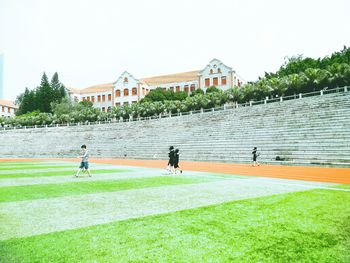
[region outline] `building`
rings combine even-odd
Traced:
[[[4,55],[2,54],[0,54],[0,99],[4,98],[3,97],[3,83],[4,81],[3,82],[4,75],[3,70],[4,72]]]
[[[161,88],[175,92],[185,91],[189,94],[195,90],[200,88],[205,92],[208,87],[215,86],[223,91],[233,87],[239,87],[245,82],[232,68],[227,66],[217,59],[213,59],[201,70],[165,75],[138,79],[126,71],[121,74],[115,82],[90,87],[83,89],[78,89],[70,88],[69,93],[72,99],[76,101],[92,101],[94,107],[99,108],[103,111],[107,111],[113,106],[117,106],[135,103],[147,95],[152,89]]]
[[[18,106],[13,103],[14,102],[8,100],[0,99],[0,116],[3,117],[10,117],[14,116],[16,111],[17,111],[18,107]]]

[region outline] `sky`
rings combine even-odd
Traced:
[[[283,63],[285,58],[301,54],[310,57],[322,57],[350,45],[350,1],[345,0],[181,0],[11,0],[0,0],[0,53],[4,53],[4,98],[14,100],[26,87],[33,89],[39,85],[42,74],[46,72],[49,78],[57,71],[61,82],[67,87],[82,88],[94,85],[114,82],[125,69],[136,78],[140,78],[202,69],[214,58],[220,59],[223,63],[231,67],[247,81],[253,81],[266,72],[275,72]]]

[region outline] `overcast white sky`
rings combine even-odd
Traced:
[[[326,55],[350,45],[350,1],[346,0],[191,0],[127,0],[122,1],[114,0],[0,0],[0,53],[5,53],[4,76],[4,98],[15,99],[26,87],[33,88],[39,85],[41,76],[44,71],[51,77],[56,70],[59,74],[60,80],[67,86],[79,88],[115,81],[125,69],[137,78],[202,69],[212,58],[217,58],[235,69],[245,80],[252,81],[263,75],[265,71],[276,71],[283,62],[285,57],[300,54],[305,56],[318,57]]]

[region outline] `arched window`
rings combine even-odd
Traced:
[[[128,78],[126,77],[124,77],[124,83],[128,83]]]
[[[219,73],[221,73],[221,69],[219,67],[217,71]]]
[[[124,89],[124,96],[129,96],[129,90],[128,89]]]
[[[115,92],[115,96],[118,97],[120,97],[120,90],[116,90]]]
[[[132,93],[133,97],[135,95],[137,95],[137,88],[135,87],[133,88],[132,89]]]
[[[213,74],[213,69],[210,69],[210,74]]]

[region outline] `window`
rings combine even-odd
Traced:
[[[90,101],[90,97],[89,96],[85,99],[88,101]]]
[[[95,97],[93,96],[91,96],[91,101],[94,102],[95,101]]]
[[[82,101],[85,101],[85,97],[82,97]]]
[[[184,87],[184,92],[188,93],[189,91],[189,87],[190,86],[186,85]]]
[[[132,101],[132,105],[133,104],[137,103],[137,101]]]
[[[221,85],[226,85],[227,84],[226,80],[226,76],[222,76],[224,77],[221,77]]]
[[[120,90],[116,90],[115,92],[115,96],[118,97],[120,97]]]
[[[111,107],[110,106],[107,108],[107,112],[110,112],[111,111]]]
[[[102,107],[102,112],[105,112],[105,107]],[[103,96],[105,96],[104,94]]]
[[[210,69],[210,74],[213,74],[213,69]]]
[[[217,71],[219,73],[221,73],[221,69],[219,67]]]
[[[142,96],[145,96],[145,88],[142,88]]]
[[[213,79],[213,86],[218,86],[218,78],[216,77],[214,78]]]
[[[5,112],[5,108],[6,107],[2,106],[2,112]]]
[[[8,113],[12,112],[11,111],[11,108],[9,106],[8,108]]]
[[[124,83],[128,83],[128,78],[126,76],[124,79]]]
[[[108,101],[111,101],[111,94],[108,94]]]
[[[180,86],[176,86],[176,92],[180,92]]]
[[[105,102],[105,95],[102,95],[102,102]]]
[[[132,89],[132,94],[133,96],[137,95],[137,88],[135,87],[133,88]]]
[[[116,104],[115,102],[115,106],[120,106],[121,105],[118,101]]]
[[[166,91],[166,88],[162,88],[163,91]]]
[[[170,87],[170,91],[173,92],[174,92],[174,87]]]
[[[211,79],[207,78],[205,80],[205,87],[209,87],[210,85],[210,80]]]
[[[124,89],[124,96],[129,96],[129,90],[128,89]]]
[[[101,100],[101,95],[97,95],[99,96],[96,98],[98,98],[98,102],[102,101]]]
[[[124,102],[123,105],[129,105],[129,102]]]
[[[195,84],[191,84],[190,90],[192,93],[195,89]]]

